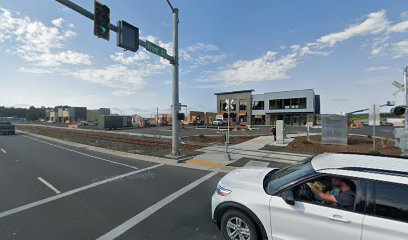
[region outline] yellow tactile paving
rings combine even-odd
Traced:
[[[185,162],[188,162],[186,163],[193,164],[202,166],[211,167],[216,167],[221,168],[225,166],[222,164],[220,164],[208,161],[196,159],[192,159]]]

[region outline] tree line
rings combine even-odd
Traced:
[[[33,106],[32,106],[28,108],[20,108],[8,107],[0,106],[0,117],[10,117],[25,118],[30,121],[34,121],[40,119],[45,119],[46,115],[46,110],[51,108],[40,107],[42,108],[37,108]]]

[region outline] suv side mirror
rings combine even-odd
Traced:
[[[291,190],[287,190],[281,193],[282,200],[283,199],[287,204],[291,205],[295,205],[295,201],[293,193]]]

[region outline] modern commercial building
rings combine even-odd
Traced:
[[[89,122],[96,122],[98,118],[99,115],[110,115],[111,113],[109,108],[102,108],[98,109],[93,109],[87,110],[87,115],[86,120]]]
[[[95,110],[89,110],[88,111],[86,107],[70,107],[66,106],[68,107],[57,107],[53,109],[46,110],[46,119],[54,122],[71,123],[78,123],[82,121],[96,121],[98,115],[110,115],[110,109],[108,108],[102,108]]]
[[[241,125],[248,125],[250,120],[251,125],[275,125],[276,120],[284,120],[285,124],[290,125],[304,125],[308,122],[316,123],[316,114],[320,114],[320,96],[315,94],[314,89],[306,89],[304,90],[299,90],[275,92],[270,92],[262,94],[252,94],[253,90],[247,90],[228,92],[216,93],[217,99],[217,112],[221,114],[225,113],[226,99],[234,99],[235,103],[233,106],[235,111],[231,111],[236,114],[236,118],[231,121]]]

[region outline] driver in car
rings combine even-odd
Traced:
[[[333,205],[338,206],[341,208],[352,210],[353,206],[354,206],[355,194],[354,190],[352,188],[352,183],[344,179],[334,178],[331,180],[333,188],[338,188],[340,191],[336,194],[332,194],[328,192],[323,192],[317,187],[313,184],[309,182],[307,184],[313,192],[317,195],[323,200],[329,201],[329,202],[335,204]]]

